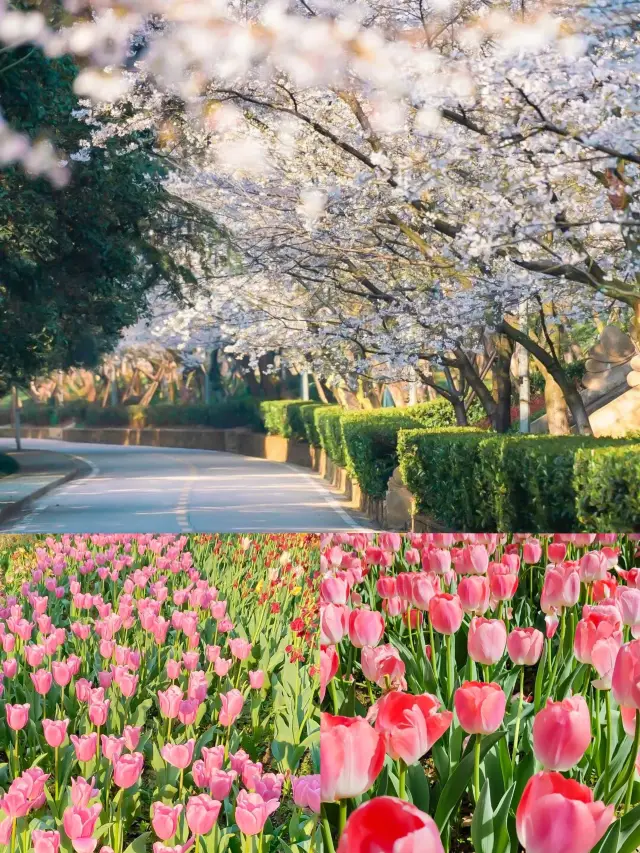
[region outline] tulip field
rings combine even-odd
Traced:
[[[640,560],[639,535],[598,534],[511,535],[357,533],[322,536],[320,616],[321,774],[321,823],[326,853],[437,853],[459,851],[482,853],[632,853],[640,848]]]
[[[318,539],[314,536],[275,534],[250,536],[97,535],[0,538],[0,847],[13,853],[146,853],[312,853],[320,848],[319,728],[317,642],[319,563]]]

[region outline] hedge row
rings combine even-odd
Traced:
[[[587,528],[605,530],[631,531],[640,529],[640,442],[622,439],[600,439],[576,436],[506,436],[470,430],[433,431],[412,428],[399,433],[398,452],[403,480],[416,498],[416,509],[452,530],[485,531],[567,532]]]
[[[138,405],[124,405],[103,407],[81,400],[73,401],[58,407],[43,406],[27,403],[23,408],[21,414],[24,423],[39,426],[46,426],[73,421],[78,425],[93,427],[181,427],[204,426],[218,428],[246,427],[261,430],[262,422],[258,403],[251,397],[233,398],[208,405],[200,404],[179,405],[161,404],[145,407]]]
[[[397,439],[400,429],[415,427],[446,428],[456,423],[453,407],[442,397],[435,400],[402,409],[388,408],[365,411],[347,411],[338,406],[330,406],[297,400],[263,402],[260,407],[267,433],[305,441],[324,450],[329,458],[342,467],[357,481],[364,492],[375,498],[384,498],[390,476],[398,463]]]

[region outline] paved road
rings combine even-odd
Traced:
[[[367,529],[370,524],[364,517],[347,512],[345,499],[329,487],[321,477],[296,466],[212,451],[80,443],[36,439],[23,441],[24,448],[55,450],[78,456],[92,467],[89,475],[66,484],[35,501],[23,515],[6,524],[2,531],[24,533],[43,532],[52,533],[222,532],[299,531],[310,532]],[[9,439],[0,439],[0,450],[11,449],[16,445]]]

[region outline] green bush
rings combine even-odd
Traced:
[[[401,409],[388,408],[373,411],[353,412],[345,412],[342,417],[342,430],[347,470],[358,482],[363,491],[374,498],[383,498],[387,490],[388,481],[398,463],[397,448],[398,433],[400,429],[415,427],[420,423],[411,412],[411,408]]]
[[[574,482],[577,499],[577,517],[580,525],[587,529],[635,532],[640,531],[640,444],[628,444],[624,446],[609,447],[596,450],[588,447],[579,450],[576,455],[574,470]]]
[[[485,531],[569,532],[584,526],[622,530],[629,529],[633,518],[638,526],[638,482],[640,478],[640,462],[636,470],[630,463],[640,446],[625,440],[599,439],[577,436],[506,436],[461,429],[446,431],[409,430],[401,432],[399,439],[399,457],[403,479],[415,497],[417,509],[452,530]]]
[[[321,406],[314,410],[313,417],[316,430],[318,434],[320,445],[330,459],[336,464],[342,467],[346,465],[342,428],[342,418],[344,411],[340,406]]]
[[[302,413],[307,410],[313,411],[319,404],[313,402],[300,400],[278,400],[276,401],[264,401],[260,403],[260,410],[265,428],[268,434],[303,440],[309,440],[307,424]]]
[[[131,425],[129,407],[124,405],[104,407],[92,407],[87,410],[84,419],[84,425],[87,427],[128,427]]]
[[[170,427],[211,427],[220,429],[238,427],[261,429],[262,424],[257,404],[250,398],[237,398],[207,405],[199,404],[181,405],[163,404],[147,407],[136,405],[108,407],[104,408],[92,407],[87,409],[84,422],[87,427],[134,427],[138,428],[151,427],[163,428]]]
[[[13,457],[6,454],[0,453],[0,478],[16,472],[19,468],[18,464]]]

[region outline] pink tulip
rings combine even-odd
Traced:
[[[164,691],[158,691],[158,696],[160,712],[163,717],[169,719],[173,719],[177,718],[182,700],[184,696],[183,692],[177,685],[171,685]]]
[[[46,695],[52,687],[52,675],[48,670],[40,669],[30,674],[36,692],[41,695]]]
[[[5,707],[7,723],[10,728],[16,731],[24,729],[28,722],[29,718],[30,704],[14,705],[7,703]]]
[[[600,551],[586,552],[579,561],[579,572],[581,580],[585,583],[591,583],[598,580],[602,580],[607,576],[608,562],[605,554]]]
[[[552,563],[562,563],[565,558],[567,550],[566,544],[559,542],[555,542],[548,545],[548,554],[549,558]]]
[[[528,539],[523,545],[523,562],[530,564],[537,564],[540,560],[542,556],[542,548],[538,539]]]
[[[34,853],[58,853],[60,845],[60,835],[58,831],[50,830],[41,830],[33,829],[31,832],[31,837]]]
[[[578,602],[580,591],[580,577],[574,565],[570,564],[561,564],[548,567],[545,575],[541,597],[541,609],[547,614],[551,608],[560,609],[564,607],[572,607]]]
[[[95,757],[97,745],[97,733],[94,732],[88,735],[80,736],[71,735],[70,739],[75,748],[76,757],[79,762],[88,762]]]
[[[132,752],[137,749],[140,739],[142,728],[141,726],[137,726],[126,725],[123,730],[123,737],[126,748]]]
[[[213,769],[209,772],[208,779],[208,785],[211,796],[216,800],[221,801],[225,800],[230,794],[233,783],[238,774],[233,770],[226,772],[220,769]]]
[[[390,686],[396,689],[406,689],[405,672],[405,665],[395,647],[390,644],[376,647],[363,647],[361,655],[361,665],[363,674],[367,680],[375,683],[382,688]]]
[[[481,615],[485,613],[489,606],[490,593],[489,584],[487,576],[473,575],[463,577],[458,585],[457,591],[463,610],[467,613],[473,613],[477,615]]]
[[[108,718],[110,704],[109,699],[105,701],[92,701],[89,703],[88,712],[89,719],[94,726],[104,727]]]
[[[168,743],[163,746],[161,750],[161,754],[164,760],[169,764],[179,769],[186,769],[191,763],[193,756],[195,741],[193,738],[182,744],[172,744]]]
[[[261,670],[255,670],[248,673],[250,685],[251,689],[259,690],[263,688],[265,679],[265,673]]]
[[[186,811],[187,824],[194,835],[206,835],[211,831],[217,820],[221,807],[221,802],[213,799],[208,794],[201,794],[199,795],[190,797],[187,802]]]
[[[251,793],[241,790],[236,800],[235,820],[240,830],[244,835],[251,836],[259,834],[263,829],[267,819],[279,806],[279,802],[275,800],[264,800],[258,793]]]
[[[548,853],[555,850],[564,853],[589,853],[603,836],[614,817],[614,805],[605,806],[601,801],[594,802],[592,790],[574,780],[563,777],[560,773],[543,771],[533,776],[526,785],[516,812],[516,827],[518,838],[527,853]]]
[[[107,760],[113,763],[122,754],[124,747],[124,739],[119,737],[102,735],[101,738],[101,748],[103,757]]]
[[[293,797],[294,803],[301,808],[306,808],[319,815],[322,807],[320,798],[321,786],[320,774],[312,775],[297,777],[292,777]]]
[[[71,780],[71,800],[73,805],[85,808],[89,806],[89,801],[98,795],[99,791],[94,788],[95,777],[88,781],[81,776]]]
[[[73,669],[67,662],[61,661],[54,661],[52,664],[53,679],[58,686],[65,687],[69,684],[73,676]]]
[[[440,701],[429,693],[415,696],[397,691],[390,691],[375,703],[369,712],[368,719],[375,722],[375,728],[384,738],[386,753],[394,760],[402,759],[407,765],[412,765],[428,752],[436,741],[445,733],[451,724],[453,712],[440,710]]]
[[[114,760],[113,765],[113,780],[115,785],[121,788],[126,789],[132,787],[139,779],[142,773],[144,762],[144,757],[142,753],[134,752],[135,753],[126,754]]]
[[[509,656],[514,664],[532,666],[538,662],[542,654],[544,642],[544,637],[541,631],[532,627],[514,628],[507,637],[507,649]]]
[[[323,713],[321,719],[320,759],[322,800],[328,802],[358,796],[370,788],[382,769],[385,756],[385,745],[384,738],[379,732],[375,731],[367,721],[360,717],[341,717]]]
[[[158,801],[153,803],[151,809],[152,819],[151,821],[154,832],[162,841],[167,841],[177,833],[179,817],[183,809],[182,803],[172,807]]]
[[[390,796],[381,796],[372,799],[360,806],[350,815],[336,853],[444,853],[444,848],[442,844],[436,823],[432,818],[408,802]]]
[[[320,638],[323,645],[338,644],[348,632],[350,609],[344,605],[337,605],[330,603],[325,605],[321,608],[320,619],[321,634]]]
[[[44,736],[47,743],[50,747],[55,748],[60,747],[66,738],[69,719],[57,720],[43,719],[42,724]]]
[[[441,634],[447,635],[451,635],[457,632],[461,626],[464,613],[459,596],[446,593],[441,593],[432,598],[429,609],[429,614],[434,630]]]
[[[496,731],[502,723],[506,708],[506,697],[501,687],[497,683],[465,682],[456,691],[454,697],[455,710],[462,729],[469,734],[478,734],[487,735]]]
[[[63,825],[66,834],[71,841],[76,853],[93,853],[98,842],[93,836],[98,816],[103,806],[98,803],[90,807],[86,808],[74,806],[65,809],[63,816]]]
[[[351,611],[349,618],[349,637],[352,644],[357,648],[361,648],[365,646],[376,646],[380,641],[384,633],[385,627],[384,616],[378,611],[373,611],[362,609],[356,609]]]
[[[612,693],[618,704],[640,709],[640,640],[635,640],[621,647],[616,659],[612,677]]]
[[[220,694],[221,708],[219,715],[219,724],[226,727],[232,726],[240,714],[242,710],[244,702],[243,694],[237,689],[232,689],[226,694]]]
[[[245,660],[250,656],[252,648],[252,644],[241,638],[230,639],[230,637],[228,644],[231,650],[231,654],[240,661]]]
[[[569,770],[578,763],[586,751],[591,741],[591,726],[590,713],[584,699],[580,694],[557,702],[548,701],[546,706],[536,716],[533,723],[533,743],[534,753],[545,769],[559,771]]]
[[[500,619],[486,619],[482,617],[473,617],[470,624],[468,639],[468,654],[477,663],[485,665],[492,665],[498,662],[503,656],[507,640],[507,631],[504,622]]]

